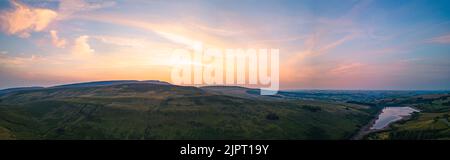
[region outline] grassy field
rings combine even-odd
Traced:
[[[348,139],[362,126],[366,124],[373,116],[371,108],[362,105],[334,102],[299,100],[291,100],[272,98],[257,98],[253,95],[249,96],[235,96],[224,93],[213,92],[201,88],[166,85],[158,85],[142,83],[132,83],[98,87],[50,88],[27,91],[18,91],[0,96],[0,139]]]

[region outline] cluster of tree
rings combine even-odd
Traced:
[[[369,106],[376,106],[376,104],[374,103],[366,102],[352,101],[347,101],[347,103],[355,104]]]
[[[403,140],[421,140],[432,139],[449,138],[450,135],[446,135],[438,134],[439,130],[426,129],[424,130],[404,131],[394,131],[390,132],[389,137],[390,139]]]
[[[322,111],[321,110],[321,108],[319,107],[307,105],[303,105],[302,108],[309,111],[314,112]]]
[[[271,120],[278,120],[279,119],[278,115],[277,115],[274,113],[269,113],[266,117],[266,119]]]
[[[450,106],[450,101],[443,103],[444,106]]]
[[[450,115],[448,114],[444,114],[443,117],[445,119],[448,121],[450,121]]]

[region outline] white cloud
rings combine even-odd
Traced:
[[[49,9],[34,8],[24,5],[14,0],[10,2],[14,7],[13,9],[7,10],[0,13],[0,22],[2,31],[8,34],[13,35],[17,35],[23,38],[29,37],[31,32],[38,32],[43,30],[53,21],[54,21],[58,14],[54,11]]]
[[[56,30],[51,30],[50,33],[52,40],[52,44],[57,47],[60,48],[64,48],[66,44],[66,40],[64,39],[59,38],[58,33]]]
[[[75,43],[72,49],[72,54],[77,57],[82,58],[88,57],[91,56],[94,51],[90,46],[88,43],[89,36],[85,35],[78,37],[75,41]]]

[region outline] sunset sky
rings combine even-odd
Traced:
[[[175,48],[192,47],[197,42],[202,42],[205,47],[228,48],[278,48],[280,52],[280,85],[282,89],[391,89],[450,90],[450,0],[295,0],[290,1],[278,0],[115,0],[0,0],[0,88],[27,86],[48,86],[67,83],[103,80],[145,80],[156,79],[170,82],[171,58],[170,54]]]

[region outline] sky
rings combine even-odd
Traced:
[[[205,47],[228,48],[278,48],[280,52],[280,88],[285,89],[366,89],[389,90],[450,90],[450,1],[445,0],[276,0],[102,0],[0,0],[0,88],[27,86],[49,86],[68,83],[104,80],[145,80],[156,79],[170,82],[171,61],[170,54],[174,48],[189,47],[200,41]]]

